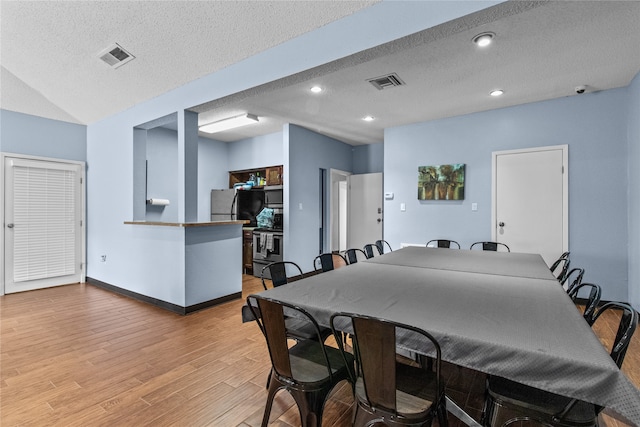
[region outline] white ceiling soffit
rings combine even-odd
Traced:
[[[89,1],[0,1],[0,64],[3,68],[1,108],[55,119],[88,124],[128,108],[334,21],[375,3],[380,0],[361,1]],[[113,69],[98,59],[98,55],[116,42],[137,58],[121,68]],[[24,98],[12,96],[32,92],[26,98],[42,100],[25,105]]]
[[[640,70],[640,1],[573,1],[531,2],[517,1],[504,3],[311,70],[195,107],[202,121],[210,121],[247,112],[258,115],[261,123],[212,136],[217,140],[231,141],[282,130],[283,123],[294,123],[354,145],[381,142],[386,128],[567,96],[576,96],[575,86],[587,85],[586,93],[626,86]],[[406,85],[378,90],[367,80],[395,72]],[[480,50],[471,42],[475,35],[488,31],[495,32],[494,44]],[[488,96],[489,92],[500,87],[506,94],[497,98]],[[311,94],[308,89],[316,84],[326,89],[321,94]],[[376,118],[371,123],[361,120],[367,114]]]

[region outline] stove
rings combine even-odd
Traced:
[[[273,262],[283,261],[283,244],[284,242],[282,230],[262,228],[256,228],[253,232],[253,275],[260,278],[263,267]],[[270,279],[270,276],[264,276]]]

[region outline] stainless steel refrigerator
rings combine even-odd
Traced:
[[[233,189],[213,189],[211,192],[211,221],[227,221],[236,219],[234,202],[235,190]]]

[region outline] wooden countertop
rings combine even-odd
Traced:
[[[179,223],[166,222],[148,221],[125,221],[124,224],[133,225],[147,225],[158,226],[181,227],[206,227],[213,226],[236,225],[242,225],[250,223],[248,220],[234,220],[232,221],[223,221],[201,222]]]

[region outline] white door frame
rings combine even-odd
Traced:
[[[569,243],[569,216],[568,209],[569,201],[568,196],[569,190],[568,177],[569,173],[568,164],[568,144],[562,145],[539,147],[512,150],[508,150],[492,152],[492,201],[491,224],[491,237],[493,241],[497,241],[497,199],[496,195],[497,189],[497,156],[505,154],[515,154],[555,150],[562,150],[563,154],[563,210],[562,214],[563,228],[563,234],[562,238],[563,252],[568,251]]]
[[[338,225],[339,223],[335,216],[334,207],[334,197],[338,195],[334,195],[334,182],[344,180],[348,181],[348,177],[353,173],[335,169],[329,169],[330,182],[329,187],[328,197],[329,201],[329,222],[328,245],[329,249],[333,248],[333,235],[334,227]],[[345,226],[348,224],[344,224]]]
[[[83,190],[81,192],[81,252],[80,256],[82,265],[81,270],[81,282],[85,282],[86,278],[86,207],[85,162],[28,155],[11,153],[0,152],[0,176],[2,176],[2,185],[0,185],[0,222],[2,226],[0,229],[0,295],[5,295],[5,255],[4,251],[5,243],[5,231],[6,227],[5,220],[5,187],[4,183],[5,171],[5,162],[6,158],[14,158],[28,160],[33,160],[67,164],[80,165]]]

